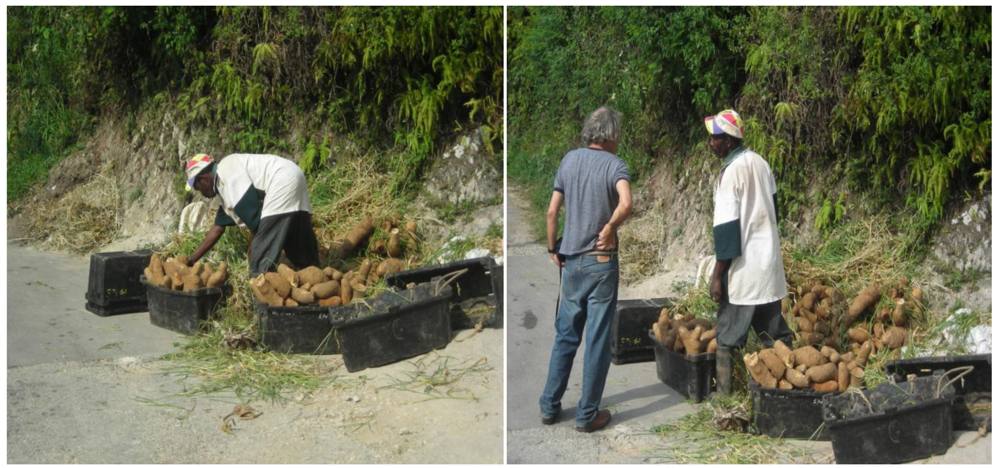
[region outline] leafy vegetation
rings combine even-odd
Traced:
[[[700,168],[709,156],[700,119],[727,107],[735,107],[745,119],[748,146],[767,158],[779,180],[779,210],[784,223],[798,223],[808,211],[819,214],[808,222],[822,234],[847,221],[869,199],[876,211],[905,212],[894,228],[905,232],[908,248],[918,247],[944,215],[947,205],[967,191],[985,190],[991,182],[991,10],[973,7],[778,7],[510,8],[509,13],[509,119],[511,124],[508,169],[513,181],[532,188],[531,202],[543,211],[551,193],[551,182],[562,155],[579,144],[578,133],[585,114],[605,103],[623,112],[623,135],[619,154],[628,162],[634,181],[648,173],[653,161],[669,157],[677,168]],[[817,179],[835,181],[815,185]]]
[[[462,127],[482,128],[496,155],[503,132],[502,105],[503,80],[502,7],[371,7],[10,7],[8,30],[8,198],[13,201],[26,195],[32,186],[45,179],[48,170],[80,144],[101,117],[118,116],[134,131],[137,112],[148,108],[188,129],[215,128],[219,144],[243,151],[303,155],[301,166],[311,174],[321,171],[345,139],[377,152],[380,168],[408,175],[394,182],[407,188],[420,176],[424,161],[441,138]],[[304,141],[291,141],[293,120],[296,134],[309,135]]]

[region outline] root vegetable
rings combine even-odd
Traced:
[[[162,286],[168,290],[172,290],[173,289],[173,285],[172,278],[168,276],[164,276]]]
[[[178,271],[175,271],[171,277],[174,291],[175,290],[179,291],[183,289],[183,279],[180,275]]]
[[[903,328],[895,327],[891,327],[886,331],[881,340],[882,345],[887,347],[892,350],[902,347],[908,340],[908,334]]]
[[[855,356],[852,352],[848,352],[846,353],[841,355],[841,361],[842,361],[849,364],[849,365],[854,361],[855,357]]]
[[[203,283],[207,285],[210,278],[215,272],[211,264],[210,263],[206,263],[202,272],[201,275]]]
[[[872,349],[872,341],[870,340],[864,343],[859,349],[854,361],[853,361],[857,366],[862,367],[867,365],[868,358]]]
[[[809,368],[805,374],[814,383],[823,383],[837,378],[837,365],[832,363],[828,363],[822,365]]]
[[[830,327],[826,323],[821,321],[817,321],[812,328],[814,332],[824,336],[829,336],[831,331]]]
[[[860,388],[864,386],[864,371],[861,367],[856,367],[849,370],[850,380],[849,388]]]
[[[813,383],[812,386],[813,390],[817,392],[834,392],[838,390],[839,386],[837,380],[831,380],[821,383]]]
[[[326,299],[335,295],[339,295],[340,291],[340,281],[329,281],[312,287],[311,291],[317,299]]]
[[[147,276],[153,283],[162,286],[166,275],[163,266],[162,261],[158,254],[154,253],[151,257],[150,264],[151,276]]]
[[[301,284],[300,279],[298,273],[288,266],[284,264],[279,264],[277,267],[277,273],[284,277],[291,287],[297,287]]]
[[[759,357],[758,353],[754,353],[752,354],[744,355],[744,361],[754,380],[759,383],[762,387],[771,389],[776,388],[777,381],[764,363]]]
[[[308,283],[313,285],[322,283],[326,281],[326,276],[320,268],[314,266],[310,266],[300,270],[298,273],[301,289],[301,285]]]
[[[782,379],[778,381],[778,383],[777,388],[785,390],[791,390],[794,388],[793,385],[786,380]]]
[[[221,287],[225,283],[226,277],[226,272],[220,269],[212,274],[208,279],[206,283],[206,287]]]
[[[173,278],[178,271],[176,260],[172,258],[168,258],[163,264],[163,268],[166,276]]]
[[[876,319],[881,322],[889,322],[891,319],[892,310],[887,307],[883,307],[878,309],[878,311],[876,315]]]
[[[918,287],[912,289],[910,296],[911,300],[915,303],[917,307],[921,307],[923,298],[923,291]]]
[[[204,269],[204,264],[199,261],[198,260],[190,269],[190,273],[195,274],[199,276],[203,273]]]
[[[341,283],[340,290],[343,306],[348,304],[352,301],[353,290],[351,286],[350,281],[352,279],[353,273],[349,272],[341,278]]]
[[[387,243],[386,247],[386,251],[389,256],[395,258],[400,258],[402,251],[399,236],[399,229],[393,229],[390,234],[390,237]]]
[[[332,280],[334,281],[338,281],[342,278],[343,274],[338,270],[331,267],[327,267],[323,269],[324,274]]]
[[[822,304],[816,307],[815,314],[818,318],[822,320],[826,320],[830,318],[830,306]],[[828,299],[824,299],[825,302]]]
[[[384,261],[379,265],[378,272],[381,277],[385,277],[389,275],[403,271],[405,264],[403,260],[394,258],[391,258]]]
[[[825,293],[826,287],[821,284],[814,284],[811,290],[812,293],[818,298],[824,297]]]
[[[847,367],[846,363],[840,362],[837,367],[838,375],[838,391],[842,392],[847,390],[850,384],[850,376]]]
[[[261,275],[250,281],[251,288],[258,300],[267,304],[272,307],[282,307],[285,301],[277,293],[263,275]]]
[[[810,346],[803,347],[793,350],[792,352],[795,357],[795,362],[810,367],[817,366],[821,364],[823,360],[823,355],[817,350]]]
[[[386,243],[384,239],[379,239],[375,241],[374,245],[371,250],[377,255],[382,256],[386,256],[387,254]]]
[[[306,283],[302,285],[298,288],[304,291],[310,291],[312,288],[312,283]]]
[[[367,258],[363,260],[363,261],[358,271],[357,277],[363,279],[367,278],[370,271],[372,267],[372,262]]]
[[[804,374],[805,372],[808,368],[805,364],[799,364],[793,369],[800,373]]]
[[[779,341],[775,341],[773,348],[772,348],[778,357],[787,368],[793,368],[795,365],[795,360],[794,356],[792,352],[783,342]]]
[[[785,373],[786,368],[784,364],[781,360],[775,353],[773,349],[765,349],[758,352],[759,359],[764,362],[770,372],[776,379],[780,379]]]
[[[707,347],[710,342],[715,339],[716,335],[715,329],[704,330],[699,339],[701,343],[700,347],[702,351],[707,350]]]
[[[688,330],[682,327],[679,330],[679,335],[684,345],[687,356],[696,355],[700,354],[700,350],[701,344],[700,337],[703,332],[703,328],[699,325],[694,330],[689,332]]]
[[[405,223],[405,229],[410,232],[412,233],[416,233],[417,227],[417,225],[415,221],[410,220]]]
[[[856,343],[863,343],[869,339],[870,337],[869,333],[865,330],[860,328],[850,328],[847,332],[848,336],[850,340]]]
[[[837,351],[833,348],[828,346],[823,346],[820,351],[823,356],[830,362],[836,364],[841,361],[841,358]]]
[[[848,326],[852,324],[868,309],[877,302],[881,295],[879,287],[874,284],[863,290],[853,301],[848,310],[848,314],[844,318],[844,325]]]
[[[800,306],[800,310],[812,310],[816,300],[816,294],[812,292],[808,292],[810,293],[805,294],[799,302]]]
[[[314,303],[316,300],[315,295],[311,292],[303,290],[300,288],[292,288],[290,293],[290,297],[294,300],[300,304],[305,305]]]
[[[790,368],[785,370],[784,378],[793,385],[798,388],[806,388],[810,386],[812,382],[810,380],[807,376],[798,370]]]
[[[717,349],[717,339],[713,338],[709,343],[706,348],[706,352],[709,353],[715,353]]]
[[[160,286],[154,280],[154,278],[151,270],[148,266],[144,268],[144,275],[149,283],[152,284]]]
[[[823,342],[824,336],[818,333],[802,332],[804,333],[800,333],[803,343],[809,346],[818,345]]]
[[[342,304],[342,298],[339,296],[331,296],[331,297],[324,299],[319,300],[318,303],[319,306],[327,307],[334,306],[338,306]]]
[[[803,317],[795,317],[795,320],[798,326],[799,331],[805,333],[811,333],[813,330],[813,326],[811,322],[807,318]]]
[[[203,287],[202,281],[200,276],[193,272],[184,278],[184,291],[190,291],[199,289]]]
[[[892,315],[892,322],[895,326],[899,327],[905,325],[907,320],[904,308],[905,301],[901,300],[898,300],[897,305]]]
[[[338,247],[337,252],[338,259],[342,260],[348,258],[374,231],[374,226],[370,217],[367,217],[361,221],[350,231],[342,242]]]
[[[284,299],[284,306],[287,307],[296,307],[300,305],[300,304],[293,299],[289,297]]]
[[[265,278],[279,296],[283,298],[288,298],[292,287],[286,279],[281,274],[270,272],[264,274]]]

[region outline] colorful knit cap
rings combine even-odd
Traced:
[[[727,134],[740,139],[744,139],[743,120],[735,110],[727,109],[714,116],[709,116],[704,119],[705,125],[710,134],[715,135]]]
[[[186,188],[187,192],[191,190],[197,176],[207,167],[212,164],[213,160],[207,154],[197,154],[188,161],[185,171],[188,179]]]

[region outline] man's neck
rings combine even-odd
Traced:
[[[612,144],[608,142],[600,142],[596,143],[590,143],[587,148],[600,150],[612,153],[614,153],[611,148]]]

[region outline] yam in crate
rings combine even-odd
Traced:
[[[818,440],[822,441],[829,440],[829,433],[824,423],[822,409],[822,397],[828,393],[802,389],[789,390],[764,388],[750,379],[750,387],[754,424],[763,435],[773,438],[785,438]]]
[[[649,335],[650,324],[656,322],[662,309],[671,307],[672,303],[669,299],[663,298],[651,299],[619,300],[613,317],[611,335],[612,363],[618,365],[634,363],[656,361],[653,340]]]
[[[147,311],[147,297],[145,288],[139,279],[152,254],[150,250],[103,252],[91,255],[85,309],[101,317]]]
[[[336,340],[333,336],[333,329],[330,323],[329,308],[315,305],[292,307],[272,307],[254,298],[260,325],[261,343],[273,351],[285,353],[303,353],[325,355],[339,353],[339,348]]]
[[[446,281],[453,279],[449,284],[452,290],[451,301],[451,313],[452,329],[470,329],[481,319],[484,326],[503,326],[503,292],[502,269],[498,271],[495,261],[489,256],[455,262],[419,268],[400,272],[387,276],[386,281],[387,286],[401,289],[412,283],[417,284],[427,283],[442,278]],[[488,317],[478,317],[469,313],[489,307],[493,308]],[[496,273],[500,274],[500,281],[493,280]]]
[[[954,376],[939,371],[933,375],[899,383],[888,382],[868,390],[853,390],[840,394],[826,394],[822,400],[823,418],[828,428],[837,464],[868,464],[901,463],[945,453],[952,444],[952,427],[950,406],[956,392],[949,382]]]
[[[689,356],[667,349],[665,345],[656,339],[653,330],[648,330],[648,336],[653,344],[657,368],[657,376],[659,380],[687,398],[691,399],[698,403],[705,399],[713,391],[715,384],[715,353],[713,352]]]
[[[147,293],[151,324],[163,328],[187,335],[194,335],[199,329],[202,323],[208,320],[217,310],[225,305],[226,297],[232,293],[232,286],[226,283],[222,288],[214,287],[209,287],[188,291],[182,291],[172,290],[149,283],[143,274],[139,279],[145,287]]]
[[[954,383],[956,397],[952,405],[952,417],[953,429],[975,431],[985,426],[987,431],[991,431],[991,398],[992,372],[991,365],[992,355],[988,354],[930,357],[898,360],[887,363],[885,368],[888,378],[897,382],[906,380],[908,375],[927,376],[938,370],[946,371],[960,367],[971,366],[972,371]]]
[[[377,367],[446,347],[451,339],[450,303],[452,299],[452,289],[434,282],[417,285],[411,289],[394,289],[387,291],[372,299],[354,301],[345,306],[333,306],[329,308],[329,316],[347,371],[354,372],[373,367]]]

